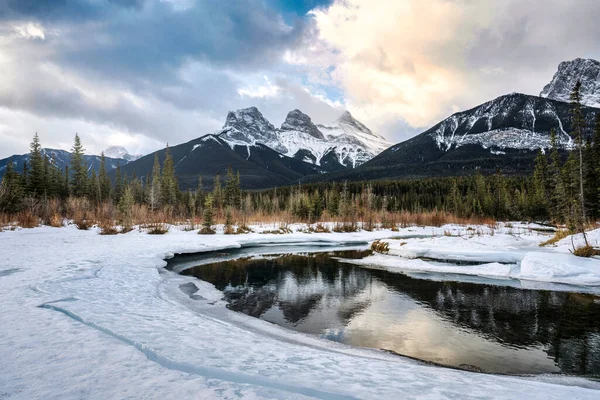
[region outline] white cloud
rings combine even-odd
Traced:
[[[393,139],[405,139],[415,131],[409,129],[407,134],[387,131],[394,121],[406,121],[410,126],[426,129],[457,110],[464,110],[503,94],[518,91],[536,95],[551,78],[560,61],[582,56],[600,57],[600,44],[596,39],[600,33],[594,16],[600,12],[600,2],[584,0],[578,6],[559,0],[506,1],[486,0],[336,0],[331,6],[312,10],[320,43],[312,47],[328,51],[328,64],[336,67],[330,76],[343,91],[348,109],[369,126]],[[310,63],[310,57],[300,54],[286,54],[286,60],[295,64]]]
[[[31,22],[27,22],[27,23],[19,25],[14,26],[14,32],[18,35],[24,38],[29,39],[38,39],[45,40],[46,36],[45,32],[43,28],[40,24]]]

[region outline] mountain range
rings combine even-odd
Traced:
[[[548,149],[550,145],[550,133],[553,128],[557,132],[560,147],[564,152],[573,148],[574,144],[572,137],[570,93],[578,80],[582,83],[581,94],[586,128],[583,133],[589,139],[593,134],[596,116],[600,111],[600,66],[598,61],[578,58],[572,61],[561,63],[551,82],[543,88],[540,97],[516,93],[505,95],[468,110],[456,113],[422,133],[408,140],[390,147],[368,162],[353,170],[319,177],[308,177],[306,181],[327,180],[366,180],[373,179],[422,178],[440,176],[470,175],[478,171],[488,175],[499,170],[506,174],[529,174],[533,171],[535,158],[539,149]]]
[[[409,140],[392,146],[384,137],[373,132],[346,111],[335,121],[329,124],[315,124],[310,117],[299,110],[291,110],[279,129],[270,123],[255,106],[229,112],[221,129],[216,132],[170,148],[175,165],[175,172],[183,189],[197,186],[199,176],[203,177],[205,186],[209,188],[215,175],[224,174],[228,166],[240,172],[243,188],[258,189],[300,182],[332,180],[363,180],[393,178],[416,178],[472,174],[476,171],[491,173],[500,170],[506,174],[530,174],[533,168],[533,162],[538,150],[550,148],[550,130],[555,129],[563,152],[574,147],[571,135],[571,106],[568,102],[571,91],[577,81],[582,83],[582,99],[586,124],[585,136],[590,137],[596,116],[600,111],[600,61],[579,58],[561,63],[552,79],[537,96],[515,93],[501,96],[471,109],[454,114]],[[108,164],[113,168],[120,163],[124,172],[130,175],[145,176],[151,172],[155,152],[142,157],[132,156],[122,147],[111,147],[104,152],[109,158]],[[45,149],[53,154],[60,166],[68,162],[68,151]],[[100,159],[96,156],[87,156],[86,161],[93,168],[97,168]],[[12,156],[19,166],[27,155]],[[156,152],[160,161],[164,161],[166,149]],[[0,159],[0,176],[7,161]]]
[[[130,155],[123,147],[113,147],[105,150],[105,160],[106,166],[109,171],[116,169],[117,165],[124,165],[137,158]],[[43,156],[47,156],[52,163],[62,171],[70,164],[71,152],[58,149],[45,148],[41,150]],[[22,172],[25,163],[29,163],[29,153],[16,155],[0,160],[0,178],[4,175],[8,163],[12,162],[17,172]],[[95,155],[84,155],[84,160],[89,169],[98,172],[101,164],[101,156]]]
[[[373,133],[348,112],[344,112],[339,119],[327,125],[315,125],[309,116],[298,110],[291,111],[280,128],[275,128],[255,106],[228,113],[223,127],[215,133],[169,148],[175,165],[175,172],[182,188],[195,187],[198,183],[198,177],[202,176],[204,184],[209,188],[216,174],[224,174],[229,166],[240,173],[243,188],[265,188],[293,183],[306,176],[346,170],[360,165],[372,158],[390,145],[383,137]],[[152,169],[154,157],[154,152],[124,166],[123,171],[131,175],[135,172],[139,176],[146,176]],[[164,161],[166,153],[165,149],[156,152],[160,162]]]

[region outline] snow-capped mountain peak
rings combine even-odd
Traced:
[[[255,106],[233,112],[229,112],[224,126],[216,135],[228,143],[233,148],[237,146],[249,146],[259,144],[269,147],[286,156],[302,160],[322,167],[326,165],[331,170],[336,170],[348,167],[355,167],[371,159],[390,145],[384,138],[371,132],[367,127],[355,119],[349,112],[345,112],[339,119],[328,125],[316,125],[309,116],[297,109],[290,111],[280,129],[276,129],[260,112]]]
[[[285,150],[279,144],[277,132],[275,128],[263,115],[255,106],[235,111],[230,111],[227,116],[226,121],[222,129],[216,134],[222,139],[229,143],[232,147],[236,145],[242,145],[244,146],[258,144],[263,144],[277,151]]]
[[[587,59],[577,58],[577,59],[560,63],[558,70],[549,84],[545,86],[540,95],[541,97],[568,102],[570,99],[570,94],[577,81],[582,82],[581,95],[583,104],[592,107],[600,107],[600,62],[592,59]]]
[[[105,157],[117,159],[123,159],[129,161],[133,161],[138,159],[142,156],[138,155],[131,155],[124,147],[120,146],[111,146],[104,150]]]
[[[310,117],[299,110],[295,108],[295,110],[289,112],[284,122],[281,127],[281,131],[297,131],[304,132],[316,138],[321,139],[325,139],[322,133],[312,121]]]

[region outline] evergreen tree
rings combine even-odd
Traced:
[[[209,194],[206,198],[204,205],[203,222],[203,229],[198,233],[205,234],[211,234],[216,233],[212,230],[213,220],[213,200],[212,195]]]
[[[77,197],[82,197],[86,195],[88,187],[88,179],[87,168],[83,157],[84,155],[84,150],[79,135],[76,133],[74,140],[74,144],[71,150],[72,154],[71,153],[70,167],[72,172],[71,185],[72,194]]]
[[[175,205],[177,198],[177,194],[178,190],[177,183],[175,176],[174,165],[172,157],[170,151],[168,144],[165,153],[165,160],[163,164],[162,177],[161,183],[162,199],[163,204],[168,205]]]
[[[27,190],[29,194],[36,197],[42,197],[45,193],[45,184],[44,161],[41,151],[41,147],[38,134],[36,132],[30,145],[29,164],[29,169],[27,177]]]
[[[153,169],[152,170],[152,176],[148,186],[147,195],[147,200],[151,210],[154,211],[159,207],[162,195],[161,184],[161,174],[160,165],[158,157],[158,153],[155,153]]]
[[[106,158],[104,152],[102,152],[100,162],[100,168],[98,176],[100,189],[99,192],[99,201],[104,202],[108,200],[110,196],[111,187],[111,183],[106,170]]]
[[[547,212],[549,195],[548,190],[549,186],[548,166],[546,156],[541,148],[535,160],[534,180],[535,196],[535,209],[534,213],[538,216],[545,216]]]
[[[583,131],[585,127],[585,120],[583,114],[581,100],[581,82],[577,81],[570,96],[572,110],[571,111],[573,135],[576,143],[579,157],[579,167],[578,182],[579,190],[578,195],[580,204],[579,206],[581,214],[581,221],[584,222],[586,218],[583,169],[583,148],[584,144]]]
[[[230,208],[228,208],[227,207],[225,216],[226,220],[225,221],[225,225],[224,234],[232,234],[234,233],[233,226],[233,218],[232,213]]]
[[[220,178],[220,174],[217,173],[214,178],[214,182],[212,195],[212,199],[216,208],[220,210],[222,206],[223,202],[223,196],[221,182]]]
[[[241,194],[239,173],[234,175],[232,168],[230,166],[227,170],[227,174],[226,177],[227,179],[224,191],[224,205],[227,207],[232,207],[239,208],[241,201]]]
[[[124,189],[121,197],[118,204],[118,208],[121,215],[123,227],[127,230],[131,229],[132,223],[133,209],[135,205],[135,200],[132,188],[128,184]]]
[[[21,210],[24,198],[24,193],[21,179],[18,173],[15,172],[13,162],[10,160],[6,166],[5,174],[0,182],[0,212],[15,213]]]
[[[550,198],[551,208],[551,214],[554,220],[558,222],[564,222],[568,207],[567,195],[562,170],[562,165],[559,152],[557,135],[555,130],[551,129],[551,152],[550,157],[551,161],[549,170],[550,184],[552,191]]]
[[[124,184],[125,184],[123,175],[121,169],[120,162],[118,162],[117,165],[115,172],[115,179],[114,192],[115,200],[118,204],[123,194],[124,188]]]

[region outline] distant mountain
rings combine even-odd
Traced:
[[[143,155],[131,155],[124,147],[120,146],[111,146],[104,150],[104,156],[116,159],[123,159],[129,161],[133,161],[139,159]]]
[[[45,148],[41,150],[43,155],[48,156],[49,160],[62,170],[64,170],[66,166],[70,164],[71,154],[70,152],[63,150]],[[15,166],[15,170],[19,172],[23,172],[23,166],[25,162],[29,163],[29,153],[26,154],[16,155],[0,160],[0,177],[3,176],[6,169],[7,164],[12,161]],[[100,165],[100,156],[92,155],[84,155],[85,164],[89,166],[88,170],[92,170],[99,171]],[[108,172],[109,171],[116,168],[118,164],[124,165],[130,162],[126,159],[114,158],[106,156],[105,160]]]
[[[545,98],[514,93],[485,103],[466,111],[457,113],[442,121],[426,131],[406,141],[393,146],[359,167],[355,169],[317,177],[311,177],[304,180],[360,180],[390,178],[420,178],[438,176],[470,175],[478,171],[485,173],[493,173],[498,169],[507,174],[529,174],[533,169],[535,157],[539,149],[546,149],[550,147],[550,132],[553,128],[557,133],[560,145],[565,150],[572,148],[574,144],[569,132],[571,132],[571,104],[564,102]],[[594,120],[600,109],[588,107],[583,108],[587,128],[584,133],[589,138],[593,133]]]
[[[289,157],[295,158],[318,166],[325,171],[336,171],[358,166],[369,160],[391,145],[386,139],[372,132],[360,122],[354,119],[350,113],[346,111],[339,119],[328,125],[315,125],[309,116],[298,110],[294,110],[289,113],[281,128],[277,129],[254,106],[229,113],[222,129],[215,134],[232,146],[240,146],[261,144]]]
[[[240,173],[242,187],[246,189],[257,189],[289,184],[297,181],[304,176],[323,172],[319,167],[284,155],[260,143],[248,144],[244,143],[236,144],[226,141],[218,135],[209,134],[186,143],[171,147],[170,151],[175,165],[175,173],[182,189],[192,189],[198,186],[198,177],[202,177],[205,188],[211,188],[215,175],[219,174],[223,176],[229,167]],[[166,150],[164,149],[140,158],[123,166],[122,170],[130,176],[134,173],[138,176],[146,176],[151,173],[155,154],[158,154],[159,162],[163,164],[166,156]]]
[[[560,63],[558,70],[549,84],[545,86],[540,95],[541,97],[568,102],[570,97],[570,93],[578,80],[582,83],[581,93],[582,97],[582,103],[591,107],[600,107],[600,62],[592,59],[585,59],[577,58],[577,59]]]
[[[174,162],[176,175],[182,188],[195,188],[200,175],[207,188],[212,186],[214,177],[218,174],[224,175],[229,166],[241,174],[242,187],[249,189],[259,189],[294,183],[306,176],[323,174],[328,172],[345,170],[359,165],[370,159],[389,145],[384,138],[373,133],[346,111],[340,119],[329,125],[315,125],[310,117],[298,110],[291,111],[280,128],[275,128],[256,107],[252,107],[229,112],[222,128],[214,134],[210,134],[170,148]],[[151,173],[155,152],[131,162],[122,168],[128,175],[146,176]],[[165,157],[165,150],[156,152],[162,164]]]

